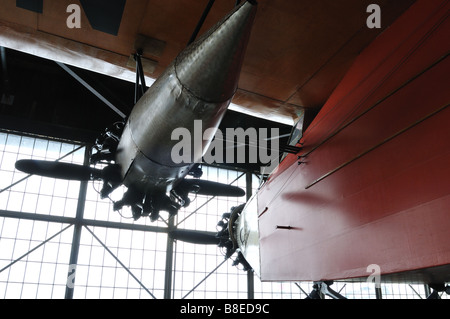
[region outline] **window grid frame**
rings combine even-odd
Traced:
[[[91,227],[93,231],[104,228],[105,242],[109,232],[131,232],[131,246],[134,238],[143,238],[145,242],[156,237],[155,248],[146,250],[144,242],[141,248],[129,247],[110,247],[111,251],[123,249],[129,249],[128,260],[121,260],[125,264],[130,265],[130,271],[139,274],[139,278],[150,272],[153,276],[147,281],[153,285],[164,274],[170,274],[172,280],[171,291],[172,298],[182,298],[189,290],[189,285],[183,285],[183,277],[189,273],[194,278],[192,288],[198,283],[201,278],[209,277],[191,291],[187,298],[234,298],[246,298],[249,289],[245,273],[230,264],[232,259],[225,261],[213,272],[214,267],[207,263],[208,256],[218,262],[223,256],[217,247],[215,255],[210,252],[208,248],[193,248],[193,252],[185,251],[185,244],[176,243],[172,254],[174,262],[172,269],[158,269],[157,258],[153,258],[153,265],[144,267],[145,253],[150,251],[157,255],[164,256],[167,250],[157,248],[157,241],[167,242],[167,219],[155,226],[145,221],[144,226],[157,231],[150,236],[148,232],[141,228],[133,229],[133,225],[129,225],[125,228],[118,228],[115,220],[97,218],[98,198],[95,202],[94,216],[96,223],[88,224],[84,216],[79,221],[74,214],[66,215],[67,199],[80,201],[80,184],[77,198],[70,197],[68,184],[65,192],[66,196],[55,195],[56,181],[51,191],[51,206],[54,198],[66,200],[62,214],[53,217],[51,208],[46,216],[39,212],[22,212],[25,204],[20,202],[20,208],[16,217],[4,214],[0,218],[0,240],[14,241],[9,261],[13,261],[16,244],[27,241],[19,236],[20,222],[31,221],[32,225],[27,247],[32,250],[40,241],[32,238],[37,226],[46,224],[45,237],[53,235],[50,230],[58,227],[62,230],[65,226],[80,223],[85,227]],[[35,288],[35,298],[40,298],[39,291],[50,287],[50,298],[65,298],[60,293],[66,289],[68,281],[63,283],[61,278],[68,279],[66,271],[63,277],[56,270],[69,269],[69,261],[62,262],[59,257],[68,246],[73,249],[74,244],[62,236],[73,236],[73,227],[69,227],[48,242],[57,245],[56,261],[45,260],[47,243],[42,245],[41,261],[30,260],[28,255],[16,263],[25,264],[22,281],[10,278],[13,265],[9,267],[5,281],[5,274],[0,273],[0,297],[8,298],[8,286],[13,287],[21,285],[19,297],[30,298],[23,291],[28,288]],[[15,132],[4,131],[0,130],[0,174],[5,173],[10,174],[12,183],[21,179],[21,173],[3,169],[5,160],[27,156],[34,158],[56,160],[63,155],[63,161],[78,162],[76,153],[80,152],[82,145],[70,141],[50,139],[39,136],[31,136]],[[80,242],[79,247],[89,247],[89,264],[76,266],[88,267],[88,277],[92,267],[100,267],[100,286],[93,287],[75,282],[76,295],[83,295],[88,298],[88,289],[98,289],[98,298],[151,298],[144,289],[137,287],[130,275],[126,280],[126,287],[116,286],[116,278],[118,270],[124,268],[116,263],[116,267],[104,266],[108,251],[103,251],[102,265],[90,265],[93,248],[100,246],[90,234],[91,246]],[[254,296],[259,299],[287,298],[302,299],[311,292],[312,283],[277,282],[273,283],[262,282],[254,275]],[[382,284],[382,297],[388,299],[409,298],[407,299],[425,298],[426,288],[421,286],[392,284],[392,286]],[[184,222],[190,218],[196,219],[201,217],[205,220],[201,225],[207,227],[212,223],[207,220],[214,218],[207,211],[211,209],[217,211],[227,206],[240,204],[238,199],[220,199],[208,206],[209,201],[204,205],[206,212],[192,215],[188,211],[176,216],[177,227],[183,228]],[[216,167],[206,166],[206,174],[209,180],[222,181],[226,175],[226,181],[245,188],[245,173]],[[349,294],[345,297],[375,298],[375,288],[367,293],[356,289],[354,283],[337,282],[333,289],[345,292],[347,287],[357,292]],[[194,264],[197,256],[203,255],[197,259],[203,264],[200,270],[186,270],[178,268],[180,262],[185,258],[184,254],[194,258]],[[29,182],[27,178],[21,191],[10,189],[1,189],[2,193],[7,192],[9,201],[11,192],[21,194],[29,194],[41,196],[42,178],[40,179],[37,193],[27,192]],[[231,276],[236,282],[232,284],[234,290],[218,288],[220,276]],[[42,282],[46,267],[53,264],[55,271],[52,283]],[[38,281],[27,281],[27,269],[38,264]],[[3,233],[7,224],[16,221],[15,237],[5,237]],[[103,284],[103,271],[108,268],[114,268],[114,281]],[[140,268],[132,264],[132,251],[138,251],[142,255]],[[165,287],[160,286],[153,289],[147,288],[159,297],[164,296]],[[252,192],[256,193],[258,186],[258,179],[253,175]],[[46,143],[44,156],[35,147]],[[54,147],[59,143],[58,157],[49,149]],[[63,153],[71,148],[74,152],[65,158]],[[4,256],[0,254],[0,265],[4,264],[6,260]],[[25,143],[33,144],[32,150],[26,150]],[[203,229],[195,223],[195,229],[214,231],[210,229]],[[8,145],[15,140],[20,142],[15,145]],[[4,210],[0,209],[4,213],[8,211],[8,202]],[[240,288],[245,281],[247,285],[244,290]],[[198,203],[194,210],[203,208]],[[221,216],[225,211],[217,212],[217,216]],[[143,232],[143,236],[136,236],[137,232]],[[127,222],[123,217],[117,222]],[[449,299],[444,293],[440,298]],[[87,231],[82,227],[83,233]]]

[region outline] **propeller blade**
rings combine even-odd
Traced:
[[[58,162],[37,160],[20,160],[16,162],[15,167],[19,170],[25,173],[47,177],[61,179],[81,181],[88,181],[94,178],[101,178],[101,170],[96,169],[86,166],[79,165],[75,164]]]
[[[183,230],[177,229],[179,230],[170,231],[169,236],[174,239],[196,244],[213,245],[219,245],[220,239],[216,237],[216,233],[200,231],[190,230]]]
[[[185,179],[180,183],[180,187],[188,192],[195,193],[200,195],[217,196],[236,197],[240,197],[245,195],[245,191],[238,187],[211,181],[202,180],[196,179]]]

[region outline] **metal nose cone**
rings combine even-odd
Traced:
[[[231,99],[236,91],[240,72],[256,11],[256,5],[246,1],[232,12],[220,22],[188,47],[176,58],[175,65],[176,74],[181,84],[188,90],[198,98],[204,101],[213,103],[224,102]]]

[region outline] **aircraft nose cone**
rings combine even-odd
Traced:
[[[228,100],[233,96],[236,91],[240,72],[256,11],[257,4],[246,2],[238,7],[214,27],[183,51],[177,58],[175,62],[175,68],[178,79],[183,86],[197,97],[208,102],[223,102]]]

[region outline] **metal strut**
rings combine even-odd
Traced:
[[[444,293],[444,292],[449,295],[450,295],[450,286],[443,284],[430,284],[429,287],[430,288],[433,290],[431,294],[427,296],[427,299],[441,299],[441,297],[439,293]]]
[[[57,64],[70,75],[87,89],[96,96],[104,103],[115,112],[122,118],[125,119],[126,115],[118,108],[102,95],[93,87],[83,79],[75,72],[70,68],[66,65],[62,63],[56,61],[56,65]]]
[[[333,281],[319,282],[321,281],[318,282],[314,282],[313,289],[313,290],[308,296],[306,299],[323,299],[321,295],[326,295],[334,299],[348,299],[329,287],[333,284]]]
[[[142,64],[142,52],[143,51],[139,50],[134,54],[134,58],[136,62],[136,73],[135,94],[135,101],[134,99],[135,105],[139,99],[143,96],[147,89],[146,84],[145,77]]]
[[[210,0],[207,5],[196,27],[188,43],[188,45],[195,41],[196,38],[200,30],[203,25],[205,20],[215,1],[216,0]]]

